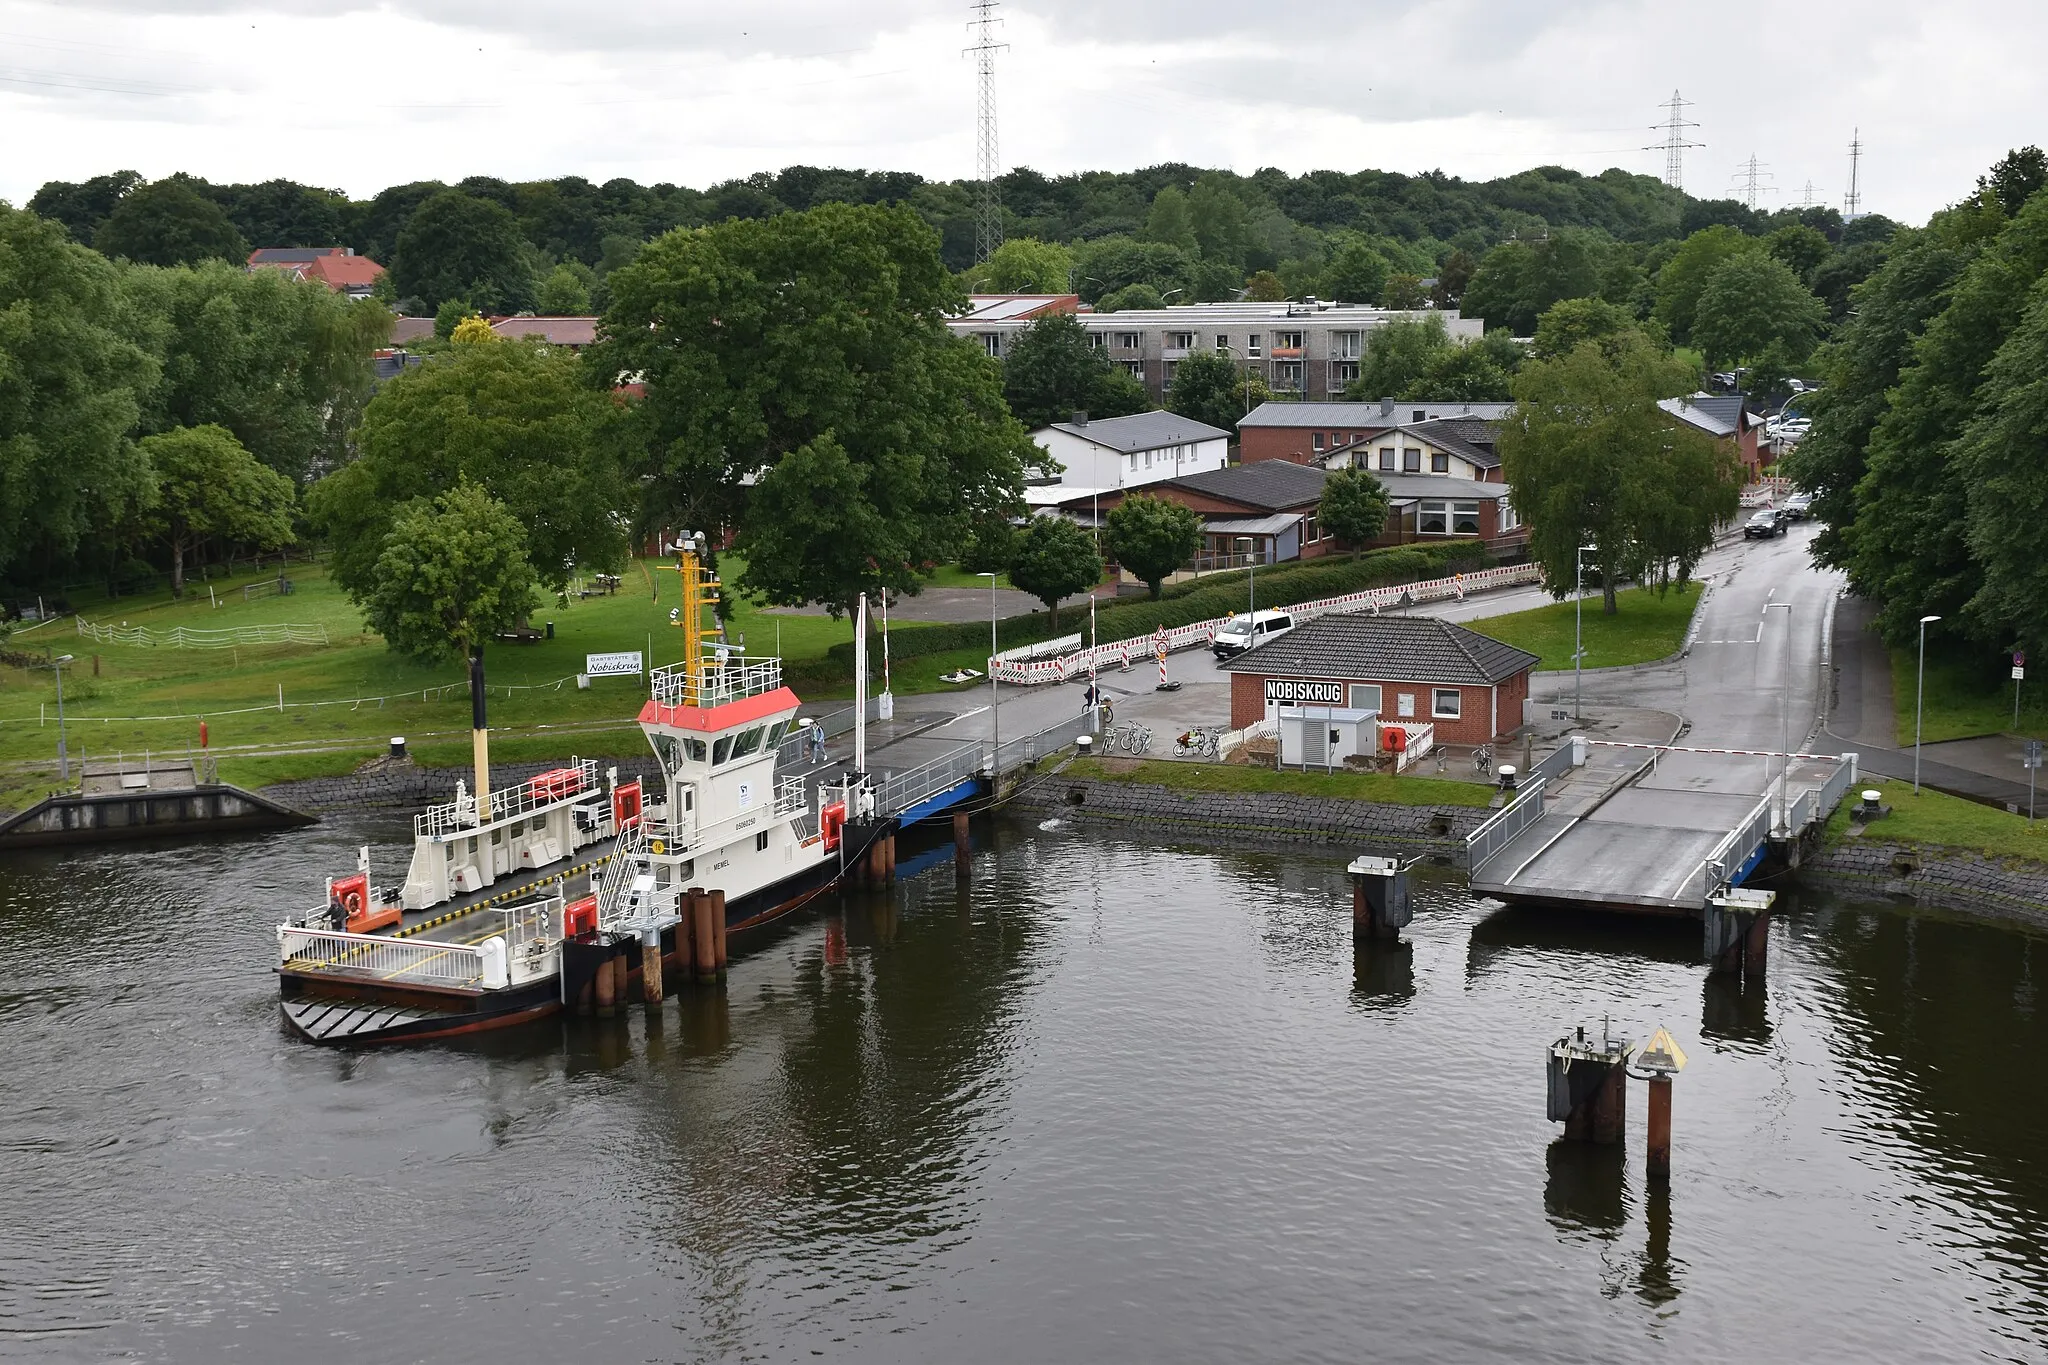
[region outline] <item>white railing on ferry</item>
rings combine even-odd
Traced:
[[[558,790],[542,784],[535,778],[491,793],[488,805],[490,822],[520,818],[535,811],[554,806],[570,798],[590,799],[601,795],[597,760],[583,759],[568,765],[578,776],[573,791]],[[478,805],[473,795],[465,795],[462,799],[433,806],[415,818],[415,837],[458,832],[476,828],[478,824]]]
[[[781,660],[772,657],[728,655],[722,664],[714,659],[701,662],[694,688],[685,664],[673,664],[656,668],[651,675],[651,697],[659,704],[710,707],[774,691],[782,685]]]
[[[277,928],[280,966],[296,971],[326,971],[393,982],[464,987],[483,985],[488,972],[485,951],[480,947],[422,940],[405,940],[327,930],[302,929],[285,925]],[[497,949],[502,969],[503,944]]]

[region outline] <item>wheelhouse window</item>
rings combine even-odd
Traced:
[[[1456,688],[1432,688],[1432,717],[1439,719],[1457,719],[1461,717],[1462,692]]]
[[[759,750],[766,728],[758,725],[737,736],[731,756],[735,760],[752,754]]]
[[[714,767],[722,765],[728,761],[733,741],[733,736],[724,736],[715,741],[712,748],[712,763]]]

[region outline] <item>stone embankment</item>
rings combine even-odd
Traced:
[[[467,768],[424,768],[407,759],[380,759],[344,776],[314,778],[276,784],[261,789],[262,795],[296,809],[311,812],[400,807],[417,810],[454,799],[457,782],[473,782],[473,771]],[[492,764],[491,779],[493,787],[501,790],[568,763],[564,760]],[[650,783],[658,778],[658,768],[651,753],[644,758],[599,758],[599,772],[616,765],[622,783],[638,776]]]
[[[2048,866],[1993,858],[1952,849],[1928,850],[1870,840],[1866,837],[1840,843],[1802,865],[1800,878],[1850,891],[1871,892],[2048,928]]]
[[[1433,852],[1462,853],[1466,835],[1492,813],[1484,808],[1387,804],[1279,793],[1250,793],[1185,790],[1147,784],[1050,776],[1024,789],[1004,807],[1009,813],[1041,819],[1054,817],[1080,824],[1136,829],[1149,833],[1200,834],[1244,837],[1267,841],[1327,844],[1402,844]]]

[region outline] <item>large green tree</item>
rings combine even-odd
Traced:
[[[393,650],[426,663],[479,654],[493,637],[514,627],[533,609],[535,576],[523,526],[515,514],[478,485],[464,481],[437,497],[415,499],[397,507],[388,532],[376,543],[368,575],[349,592],[363,609],[367,621]]]
[[[616,569],[627,550],[623,521],[631,500],[624,476],[624,414],[610,394],[590,387],[574,354],[525,342],[459,346],[383,385],[364,413],[356,460],[316,483],[308,493],[308,512],[332,545],[334,579],[351,592],[367,592],[397,509],[467,481],[508,509],[520,524],[533,580],[559,591],[574,568]]]
[[[1521,360],[1520,346],[1505,331],[1496,331],[1482,341],[1447,346],[1436,353],[1422,373],[1397,394],[1401,399],[1431,402],[1504,402],[1510,400],[1513,375]]]
[[[145,181],[139,172],[123,170],[89,179],[81,183],[47,182],[28,200],[27,208],[37,215],[62,223],[75,241],[90,247],[99,228],[112,213],[123,197]]]
[[[1028,238],[1009,238],[984,260],[965,272],[963,283],[970,291],[988,293],[1065,293],[1073,288],[1074,259],[1072,253],[1060,244]]]
[[[1142,240],[1174,246],[1188,252],[1199,250],[1186,194],[1176,186],[1168,185],[1161,188],[1153,199],[1142,235]]]
[[[1132,285],[1143,284],[1163,296],[1172,290],[1184,295],[1193,282],[1193,260],[1190,253],[1170,243],[1136,241],[1128,237],[1107,237],[1083,243],[1076,251],[1074,270],[1075,291],[1089,304]]]
[[[1148,410],[1152,406],[1142,384],[1093,345],[1089,334],[1075,314],[1058,312],[1037,319],[1014,335],[1002,364],[1004,398],[1019,421],[1031,431],[1068,420],[1075,411],[1085,411],[1092,417],[1115,417]]]
[[[1322,274],[1322,289],[1330,297],[1341,302],[1373,303],[1379,300],[1388,278],[1389,268],[1386,259],[1368,243],[1353,239],[1340,247]]]
[[[1173,412],[1235,435],[1238,421],[1255,406],[1270,399],[1272,393],[1257,368],[1241,368],[1230,352],[1203,349],[1192,352],[1178,363],[1167,397],[1167,408]]]
[[[245,272],[218,262],[186,268],[137,268],[122,276],[129,334],[159,359],[162,380],[147,390],[138,428],[146,433],[219,424],[262,463],[296,481],[345,457],[348,439],[374,385],[372,352],[390,336],[391,316],[375,302],[353,302],[316,283],[296,282],[275,271]]]
[[[192,428],[178,428],[143,438],[138,447],[149,462],[155,485],[154,496],[144,516],[171,553],[173,597],[183,596],[186,555],[207,540],[222,539],[269,551],[292,540],[295,489],[292,481],[255,459],[226,427],[210,424]]]
[[[1013,586],[1036,597],[1047,606],[1053,628],[1057,630],[1059,601],[1092,588],[1101,581],[1104,565],[1091,533],[1061,516],[1035,516],[1016,539],[1007,573]]]
[[[907,207],[828,206],[668,234],[608,278],[613,300],[589,363],[598,382],[633,374],[646,389],[634,412],[646,454],[649,525],[732,528],[746,563],[743,586],[778,604],[818,601],[843,611],[860,592],[916,592],[928,565],[957,557],[976,521],[1020,507],[1024,472],[1044,458],[1003,402],[1000,367],[974,343],[952,337],[944,322],[964,301],[938,254],[938,236]]]
[[[419,205],[398,235],[390,268],[400,296],[418,299],[430,311],[452,297],[466,299],[474,306],[492,313],[513,313],[534,307],[537,285],[534,254],[511,212],[498,203],[456,190],[443,190]]]
[[[1982,580],[1965,609],[1975,635],[1989,646],[2015,645],[2048,655],[2048,506],[2048,274],[2035,284],[2024,317],[1993,358],[1977,396],[1978,413],[1965,432],[1954,459],[1967,478],[1970,546]]]
[[[1689,342],[1698,304],[1714,272],[1734,256],[1763,252],[1762,243],[1731,226],[1722,224],[1705,227],[1685,239],[1658,272],[1655,297],[1655,317],[1667,327],[1675,341]]]
[[[1539,359],[1550,360],[1567,355],[1583,343],[1591,341],[1618,346],[1627,344],[1626,338],[1643,339],[1642,329],[1631,309],[1596,298],[1562,300],[1540,316],[1533,337],[1529,354]]]
[[[1370,401],[1402,395],[1426,375],[1433,364],[1453,347],[1442,316],[1433,313],[1418,319],[1392,319],[1369,333],[1357,378],[1345,387],[1345,398],[1355,401]]]
[[[1776,345],[1793,364],[1806,359],[1817,339],[1825,316],[1822,305],[1783,261],[1761,252],[1744,252],[1727,259],[1710,274],[1696,304],[1691,331],[1692,342],[1712,366],[1749,365]]]
[[[139,393],[156,383],[156,362],[122,333],[119,271],[112,263],[70,240],[62,226],[0,203],[0,574],[24,577],[53,571],[92,541],[111,545],[111,533],[148,499],[148,466],[129,438],[141,407]]]
[[[1363,469],[1345,468],[1332,471],[1325,484],[1318,511],[1319,519],[1324,530],[1336,535],[1340,542],[1358,549],[1385,534],[1390,504],[1385,486],[1375,474]]]
[[[1982,582],[1982,569],[1970,551],[1971,470],[1957,459],[1957,443],[1980,410],[1978,395],[1987,367],[2020,320],[2037,283],[2048,270],[2048,196],[2037,195],[1982,249],[1955,282],[1939,314],[1928,323],[1869,437],[1854,521],[1843,533],[1845,566],[1855,590],[1878,604],[1877,627],[1896,645],[1913,638],[1921,614],[1942,615],[1941,635],[1967,636],[1974,625],[1962,612]],[[1986,206],[1979,211],[1998,216],[1998,207]]]
[[[1813,429],[1786,459],[1787,473],[1814,496],[1813,514],[1820,527],[1812,551],[1821,564],[1847,570],[1851,555],[1849,536],[1859,514],[1870,439],[1929,320],[1939,312],[1959,275],[2003,225],[2003,218],[1974,203],[1937,213],[1925,229],[1903,233],[1892,245],[1890,257],[1857,292],[1857,306],[1815,361],[1824,386],[1802,405],[1813,417]]]
[[[1160,598],[1164,580],[1187,563],[1202,546],[1202,518],[1194,509],[1155,496],[1134,492],[1105,516],[1106,543],[1111,556],[1120,566],[1147,584],[1154,601]]]
[[[124,196],[94,234],[94,246],[107,256],[149,265],[172,266],[218,260],[240,265],[248,258],[249,246],[220,206],[177,177],[137,187]]]
[[[1558,359],[1530,361],[1515,382],[1516,409],[1502,431],[1499,447],[1513,508],[1531,530],[1530,551],[1557,597],[1569,592],[1579,546],[1594,544],[1607,613],[1616,611],[1615,584],[1625,576],[1661,587],[1686,580],[1713,539],[1716,526],[1735,516],[1741,475],[1733,452],[1661,411],[1657,401],[1689,391],[1693,377],[1684,365],[1638,341],[1613,354],[1591,341]]]

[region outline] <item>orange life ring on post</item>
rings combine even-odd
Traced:
[[[1384,726],[1382,730],[1382,746],[1385,751],[1395,753],[1405,752],[1407,745],[1407,734],[1405,728],[1398,726]]]
[[[827,852],[836,851],[840,845],[842,832],[846,817],[846,804],[842,801],[825,805],[821,811],[821,825],[824,847]]]

